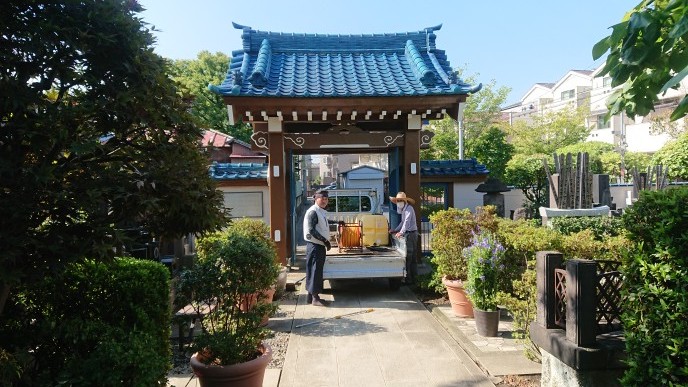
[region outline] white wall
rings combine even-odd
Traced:
[[[480,183],[454,183],[453,187],[454,193],[453,203],[455,203],[455,207],[460,209],[467,208],[474,212],[476,206],[483,206],[483,193],[476,192],[475,190]]]
[[[230,207],[232,208],[230,215],[233,217],[242,217],[244,216],[262,220],[268,224],[270,223],[269,212],[270,207],[269,200],[269,190],[267,186],[255,186],[253,187],[219,187],[218,190],[223,191],[225,208]]]
[[[592,130],[586,140],[587,141],[598,141],[607,143],[611,144],[615,144],[615,139],[614,130],[611,128],[604,129],[596,129]]]
[[[656,135],[650,134],[650,122],[631,125],[626,124],[626,141],[628,145],[627,151],[640,152],[655,152],[662,148],[665,143],[670,140],[669,136],[665,134]]]

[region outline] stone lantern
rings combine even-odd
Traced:
[[[498,178],[489,177],[486,181],[478,186],[475,190],[477,192],[481,192],[485,193],[483,196],[483,206],[492,205],[496,207],[496,214],[501,217],[504,217],[505,210],[504,209],[504,196],[501,192],[507,192],[511,190],[502,182]]]

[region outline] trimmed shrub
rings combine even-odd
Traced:
[[[551,219],[552,228],[562,234],[567,235],[579,232],[585,230],[589,230],[593,235],[595,239],[600,241],[608,237],[621,235],[623,231],[623,227],[621,222],[621,218],[616,217],[598,216],[593,217],[555,217]]]
[[[27,352],[33,353],[27,369],[23,369],[22,383],[26,385],[121,386],[165,386],[171,355],[169,340],[170,332],[169,271],[159,263],[128,258],[120,258],[108,263],[97,263],[93,261],[70,265],[60,277],[46,278],[44,282],[30,288],[18,289],[17,303],[12,306],[14,319],[3,334],[16,338],[9,343],[18,359]]]
[[[662,191],[642,191],[638,201],[626,211],[622,219],[630,239],[635,245],[635,249],[624,258],[624,295],[626,299],[623,320],[626,336],[627,370],[622,380],[623,385],[640,386],[654,385],[671,386],[688,385],[688,322],[688,261],[688,233],[688,188],[676,188]]]
[[[595,260],[606,260],[621,261],[625,253],[631,249],[632,245],[625,235],[611,236],[603,236],[602,239],[597,239],[593,230],[584,230],[570,234],[562,236],[560,252],[561,251],[568,260],[573,258]]]
[[[433,255],[432,262],[436,265],[437,269],[434,274],[432,283],[438,292],[445,292],[441,280],[444,275],[451,279],[466,280],[467,276],[467,263],[462,254],[463,249],[470,245],[473,233],[482,230],[495,232],[497,225],[497,220],[494,206],[476,207],[475,215],[468,209],[461,209],[451,208],[437,212],[429,217],[433,226],[431,243]]]
[[[178,289],[177,295],[192,305],[195,311],[199,312],[204,308],[213,308],[213,312],[207,315],[201,322],[203,333],[195,338],[192,346],[193,350],[204,353],[203,362],[207,364],[230,365],[249,361],[257,358],[257,350],[262,340],[267,337],[268,330],[260,325],[262,319],[276,310],[276,305],[264,300],[261,293],[274,285],[279,273],[276,246],[264,231],[269,231],[269,227],[262,221],[253,219],[244,219],[232,223],[227,229],[204,236],[198,240],[198,262],[194,267],[182,273],[177,283]]]
[[[529,330],[530,323],[534,320],[537,312],[536,289],[535,252],[542,250],[556,250],[560,248],[562,236],[551,229],[535,225],[531,222],[522,220],[514,221],[504,219],[499,222],[497,234],[499,240],[506,250],[504,263],[506,267],[504,280],[501,284],[501,290],[498,296],[498,303],[508,309],[514,320],[515,331],[514,336],[523,345],[526,356],[533,360],[540,361],[540,352],[530,339]]]

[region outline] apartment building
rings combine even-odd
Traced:
[[[659,132],[653,122],[660,118],[668,116],[688,90],[688,81],[684,80],[677,90],[670,89],[660,97],[653,113],[646,117],[638,117],[631,119],[623,114],[607,117],[607,101],[613,90],[610,77],[599,75],[604,65],[593,71],[585,70],[571,70],[555,83],[537,83],[526,93],[520,101],[502,109],[502,117],[510,123],[520,120],[531,120],[535,115],[558,111],[568,107],[576,108],[584,106],[589,107],[589,114],[585,123],[591,130],[588,141],[599,141],[612,144],[619,150],[650,153],[656,152],[671,138],[668,134]],[[685,119],[670,125],[677,127],[673,131],[685,129]]]

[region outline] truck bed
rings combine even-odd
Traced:
[[[405,275],[405,247],[401,246],[396,238],[392,238],[395,242],[395,246],[381,247],[363,247],[361,251],[338,252],[338,249],[333,247],[327,254],[326,260],[323,273],[325,279],[381,278],[390,278],[402,279]]]

